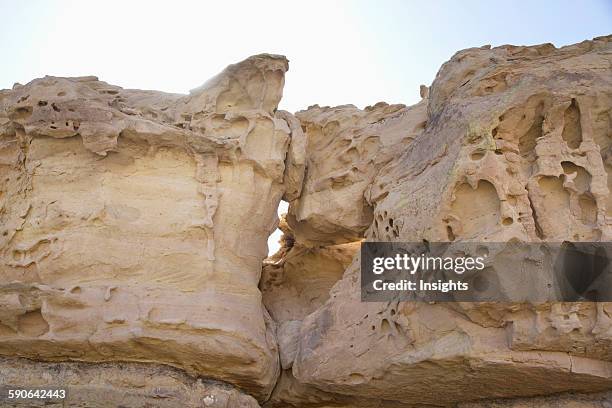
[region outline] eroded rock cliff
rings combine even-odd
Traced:
[[[484,241],[609,241],[612,234],[611,156],[612,38],[605,37],[558,49],[552,46],[477,48],[461,51],[443,65],[430,88],[421,87],[422,102],[410,107],[380,103],[362,110],[352,106],[312,107],[294,114],[277,110],[289,62],[284,57],[262,54],[233,65],[188,95],[121,89],[92,77],[70,78],[47,77],[0,92],[0,351],[0,384],[26,385],[65,384],[71,389],[68,405],[135,406],[287,407],[564,406],[607,407],[612,387],[612,306],[608,303],[365,303],[360,300],[358,252],[361,240],[437,242]],[[276,210],[281,199],[289,202],[289,212],[279,224],[284,233],[281,251],[267,259],[266,239],[278,224]],[[503,271],[492,270],[483,286],[502,285]],[[107,392],[125,395],[101,401]]]
[[[276,228],[278,203],[285,192],[285,159],[288,149],[300,154],[291,144],[291,115],[276,111],[288,66],[286,58],[262,54],[235,64],[187,96],[121,89],[92,78],[43,78],[2,93],[1,161],[2,169],[0,214],[2,259],[0,354],[52,360],[157,362],[181,368],[194,375],[202,375],[232,383],[263,401],[269,395],[278,375],[278,356],[273,323],[263,307],[258,287],[262,262],[267,254],[266,237]],[[287,172],[299,166],[297,159]]]
[[[361,111],[349,105],[333,108],[312,107],[296,114],[306,129],[308,169],[301,197],[291,202],[288,216],[293,246],[312,245],[327,249],[327,245],[363,238],[378,241],[438,242],[473,241],[608,241],[610,236],[609,196],[610,100],[612,93],[609,37],[557,49],[552,46],[480,48],[461,51],[442,67],[430,89],[422,89],[423,101],[411,108],[377,105]],[[296,355],[289,372],[286,368],[269,405],[327,406],[332,400],[348,406],[374,406],[373,398],[384,406],[439,406],[480,399],[514,398],[571,391],[594,392],[612,388],[612,325],[610,303],[550,303],[542,304],[466,303],[446,304],[361,302],[358,256],[354,258],[342,277],[332,288],[326,303],[301,320],[299,334],[293,322],[291,332],[278,332],[281,354]],[[483,287],[499,285],[504,271],[491,271]],[[316,279],[322,268],[309,272]],[[539,406],[545,400],[533,400],[532,406]],[[530,404],[525,398],[516,404]]]

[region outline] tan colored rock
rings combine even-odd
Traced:
[[[325,391],[366,398],[375,397],[407,403],[449,406],[454,403],[468,400],[546,394],[571,390],[589,392],[605,390],[612,387],[612,363],[596,358],[587,358],[568,353],[534,348],[528,351],[513,350],[508,343],[507,331],[504,327],[483,327],[471,321],[448,306],[419,303],[360,303],[358,269],[355,264],[334,288],[329,302],[303,321],[298,352],[292,366],[293,374],[298,381]]]
[[[266,260],[264,264],[260,285],[263,295],[264,304],[276,322],[282,322],[300,320],[316,310],[326,302],[331,288],[341,277],[360,247],[359,242],[317,247],[307,247],[296,241],[293,233],[283,217],[279,226],[283,231],[283,245],[277,254]]]
[[[426,102],[422,102],[412,107],[401,105],[389,105],[382,102],[362,110],[350,105],[331,108],[315,106],[296,114],[306,133],[307,170],[301,196],[291,202],[287,220],[299,243],[309,246],[339,244],[359,240],[372,222],[372,209],[363,196],[380,168],[386,164],[414,138],[425,125]]]
[[[299,173],[303,155],[303,140],[291,147],[292,131],[302,136],[294,118],[288,113],[276,113],[288,64],[284,56],[260,55],[231,66],[188,96],[122,89],[91,77],[75,78],[44,77],[0,94],[0,277],[0,354],[52,360],[156,362],[181,368],[187,372],[232,383],[263,401],[272,390],[279,371],[278,354],[273,326],[262,304],[258,285],[262,262],[267,254],[266,240],[277,224],[276,209],[287,184],[293,183],[291,194],[299,194]],[[285,184],[285,157],[290,150],[292,159]]]
[[[612,88],[610,39],[606,37],[558,49],[551,46],[482,48],[461,51],[442,67],[428,93],[426,118],[416,118],[402,127],[411,130],[426,121],[426,126],[401,150],[396,145],[395,154],[365,185],[365,206],[371,205],[373,222],[363,235],[374,241],[511,241],[610,240],[606,163],[611,142],[610,115]],[[417,405],[451,406],[462,401],[525,397],[570,391],[593,392],[612,389],[612,335],[608,304],[484,304],[364,303],[360,301],[359,266],[356,257],[323,306],[303,320],[297,354],[291,372],[298,382],[325,392],[355,397],[378,398]],[[376,124],[360,123],[358,114],[353,121],[339,121],[334,133],[372,134]],[[311,191],[306,187],[289,214],[297,213]],[[315,202],[349,202],[341,190],[331,197]],[[318,222],[298,226],[297,231],[318,227]],[[312,240],[310,236],[295,234],[297,242]],[[328,208],[323,214],[345,214],[339,210]],[[339,107],[335,110],[351,112],[351,107]]]
[[[291,370],[285,370],[282,373],[271,397],[263,406],[265,408],[286,408],[290,407],[305,408],[414,408],[415,404],[404,404],[397,401],[383,400],[379,398],[355,397],[347,395],[337,394],[323,391],[312,386],[301,383],[296,380],[291,373]]]
[[[290,369],[296,354],[300,332],[301,322],[307,315],[315,311],[328,300],[330,291],[333,286],[342,276],[346,268],[355,254],[359,249],[359,242],[311,248],[296,243],[293,233],[283,217],[279,226],[283,232],[281,249],[264,263],[260,285],[264,304],[277,325],[276,337],[279,344],[279,352],[282,369]]]
[[[289,113],[281,110],[276,112],[276,116],[286,121],[290,128],[291,132],[291,141],[285,162],[285,175],[284,175],[285,193],[282,199],[288,202],[295,200],[301,195],[304,180],[306,164],[306,155],[307,141],[300,124],[296,117]]]
[[[48,401],[32,399],[8,399],[6,391],[0,396],[0,406],[5,407],[92,407],[99,408],[134,407],[197,408],[258,408],[259,405],[255,399],[226,384],[189,377],[179,370],[163,366],[138,363],[96,363],[56,362],[48,363],[34,362],[26,359],[0,358],[0,384],[15,389],[25,389],[58,387],[65,390],[67,397],[64,401],[54,400]]]
[[[361,302],[358,252],[361,240],[460,243],[466,241],[609,241],[612,234],[611,36],[557,49],[553,45],[484,47],[460,51],[442,66],[432,86],[420,86],[422,101],[411,107],[381,103],[361,110],[353,106],[312,107],[295,115],[277,110],[288,62],[284,57],[261,54],[231,66],[188,96],[122,89],[91,78],[47,77],[0,92],[0,312],[0,356],[0,384],[24,380],[43,385],[50,372],[61,371],[60,380],[71,384],[75,405],[97,404],[105,391],[124,391],[126,400],[110,399],[109,404],[181,406],[216,403],[221,407],[402,407],[608,407],[612,385],[612,311],[610,303],[469,303]],[[266,260],[266,239],[279,223],[275,212],[282,198],[291,204],[279,226],[284,232],[281,251]],[[507,276],[504,269],[492,269],[488,277],[506,293],[542,279],[533,266],[527,283]],[[524,265],[525,259],[509,257],[508,266]],[[18,357],[56,362],[29,362]]]
[[[612,392],[600,393],[584,395],[576,394],[565,394],[546,397],[523,398],[510,400],[496,400],[487,402],[467,403],[458,404],[458,408],[550,408],[607,408],[612,407]]]

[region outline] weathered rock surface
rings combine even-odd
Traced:
[[[0,348],[1,383],[27,382],[59,370],[73,389],[74,405],[96,402],[103,390],[126,391],[127,405],[195,406],[211,395],[223,407],[438,407],[609,407],[612,384],[612,303],[361,303],[358,250],[361,241],[479,242],[609,241],[612,235],[612,69],[612,37],[604,37],[557,49],[553,45],[485,47],[460,51],[442,66],[431,87],[421,87],[422,102],[410,107],[380,103],[362,110],[353,106],[311,107],[294,115],[277,110],[288,62],[283,56],[259,55],[232,66],[187,96],[122,89],[92,78],[44,78],[0,93]],[[281,251],[266,260],[266,239],[278,223],[276,211],[281,198],[290,203],[288,214],[279,224],[284,233]],[[504,287],[504,271],[492,269],[485,284]]]
[[[426,123],[427,102],[423,101],[417,105],[410,107],[380,103],[362,110],[350,105],[332,108],[315,106],[296,114],[307,134],[306,151],[306,172],[301,195],[293,200],[288,200],[290,204],[287,220],[298,242],[306,246],[338,244],[359,240],[373,221],[372,208],[366,201],[364,194],[381,168],[387,164],[421,132]]]
[[[260,407],[255,399],[226,384],[192,378],[180,370],[162,366],[134,363],[86,363],[68,362],[46,363],[36,362],[24,359],[0,358],[0,385],[18,387],[27,384],[32,388],[58,387],[66,390],[67,399],[63,401],[12,400],[7,398],[6,393],[0,396],[0,404],[4,407],[30,407],[34,406],[49,407],[161,407],[256,408]]]
[[[508,400],[495,400],[486,402],[468,403],[460,403],[457,408],[515,408],[538,407],[571,408],[607,408],[612,406],[612,392],[606,392],[604,393],[599,393],[583,395],[575,394],[564,394],[546,397],[523,398]]]
[[[0,142],[0,251],[0,276],[4,284],[0,290],[0,354],[13,356],[88,361],[152,361],[179,367],[191,373],[230,382],[263,400],[273,388],[278,374],[278,355],[274,333],[258,289],[262,261],[267,255],[266,238],[276,228],[278,203],[285,192],[285,157],[290,149],[294,158],[288,173],[295,172],[304,153],[290,143],[293,129],[302,132],[288,113],[276,112],[288,64],[283,56],[260,55],[232,66],[187,96],[121,89],[92,78],[43,78],[1,93]]]
[[[365,233],[353,227],[353,236],[383,241],[519,241],[609,240],[611,220],[608,213],[608,151],[611,144],[610,114],[612,90],[609,37],[558,49],[551,46],[482,48],[461,51],[443,66],[421,104],[428,106],[400,127],[415,134],[400,147],[395,144],[393,158],[382,165],[358,196],[360,207],[344,197],[347,191],[328,189],[316,208],[323,215],[354,213],[355,209],[370,208],[372,222]],[[361,303],[357,258],[332,290],[328,302],[303,320],[292,375],[298,382],[324,392],[397,401],[409,404],[444,405],[479,399],[521,397],[570,391],[593,392],[612,388],[612,307],[609,303],[540,304],[466,304],[436,305],[403,303],[375,304]],[[336,135],[394,134],[393,121],[360,122],[352,107],[328,108],[324,123],[341,123],[347,115],[355,118],[333,129]],[[294,223],[296,242],[326,241],[321,233]],[[311,140],[320,140],[321,128],[306,124],[307,150],[312,151]],[[309,156],[309,167],[340,166],[337,161],[329,161],[334,149],[327,149],[320,166]],[[290,203],[289,215],[299,213],[311,190],[305,187],[299,201]],[[320,115],[320,107],[296,114],[303,121]],[[349,238],[342,228],[336,237]],[[329,202],[338,205],[332,211]],[[377,157],[375,148],[370,157]]]
[[[359,242],[353,242],[335,245],[311,247],[305,246],[295,239],[294,234],[283,217],[278,227],[283,231],[283,245],[279,252],[267,259],[264,264],[260,285],[263,295],[263,302],[275,322],[280,323],[291,321],[301,320],[319,308],[328,300],[330,289],[339,280],[359,249]]]

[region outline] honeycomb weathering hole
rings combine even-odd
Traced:
[[[18,320],[18,331],[24,335],[33,336],[39,336],[43,335],[49,331],[49,326],[47,322],[42,315],[41,310],[39,309],[34,311],[28,312],[20,316]]]
[[[576,99],[572,99],[570,106],[566,110],[564,116],[564,125],[562,135],[563,139],[571,149],[577,149],[582,142],[582,131],[580,115],[581,115],[579,107]]]
[[[451,212],[461,225],[461,232],[459,235],[456,231],[451,235],[452,230],[449,230],[449,239],[458,237],[462,238],[471,236],[480,231],[492,229],[499,225],[500,215],[500,201],[495,186],[488,181],[480,179],[475,189],[470,184],[464,183],[460,184],[455,190],[454,194],[455,198],[451,207]]]

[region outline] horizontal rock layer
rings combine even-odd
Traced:
[[[286,191],[285,172],[299,172],[300,146],[291,146],[292,132],[302,132],[290,114],[275,111],[281,96],[287,62],[283,56],[260,55],[232,66],[187,96],[156,92],[125,90],[92,78],[42,78],[0,94],[0,166],[3,176],[0,182],[0,235],[2,287],[0,291],[0,354],[57,360],[158,362],[235,384],[263,400],[270,393],[278,375],[278,354],[272,323],[262,305],[258,285],[262,262],[267,255],[266,240],[277,223],[276,207]],[[296,158],[287,169],[284,163],[289,149]]]
[[[226,384],[189,377],[179,370],[157,365],[151,365],[136,363],[84,363],[68,362],[42,363],[24,359],[0,358],[0,382],[3,386],[17,389],[26,384],[31,388],[57,387],[66,391],[67,399],[63,401],[10,400],[4,390],[0,400],[3,407],[30,407],[34,406],[55,407],[74,406],[85,407],[137,407],[146,406],[165,407],[258,408],[259,404],[253,397],[246,395]]]

